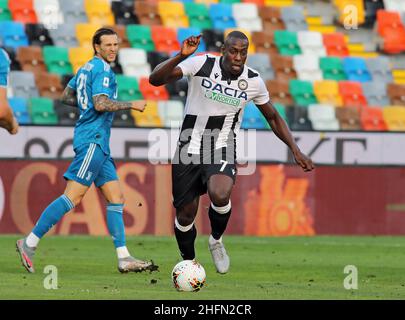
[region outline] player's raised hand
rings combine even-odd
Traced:
[[[183,41],[181,48],[181,55],[187,57],[193,54],[197,49],[199,45],[202,35],[201,34],[197,36],[193,36],[189,37]]]
[[[136,101],[132,101],[132,105],[131,108],[132,110],[136,110],[142,112],[143,112],[146,106],[146,101],[144,100],[138,100]]]
[[[300,165],[303,170],[303,171],[308,172],[313,170],[314,169],[314,165],[311,159],[300,151],[301,150],[296,150],[298,151],[293,152],[294,158],[298,165]]]

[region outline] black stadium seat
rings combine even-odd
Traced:
[[[138,18],[135,16],[134,11],[134,1],[132,0],[125,0],[121,1],[113,1],[111,4],[111,8],[115,17],[115,20],[116,24],[124,25],[133,24],[138,24],[139,22]]]
[[[50,36],[48,31],[44,26],[43,24],[26,24],[25,26],[25,30],[29,40],[30,45],[34,46],[38,46],[53,45],[53,41]]]
[[[58,99],[54,101],[54,108],[59,120],[58,122],[60,125],[71,126],[75,126],[76,122],[79,117],[79,108],[75,107],[68,106],[64,104]]]

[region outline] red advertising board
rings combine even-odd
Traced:
[[[299,167],[274,164],[257,164],[255,173],[247,176],[238,176],[232,195],[232,216],[227,230],[227,234],[237,234],[271,236],[328,234],[360,235],[405,234],[405,168],[395,167],[348,167],[322,166],[310,173],[304,173]],[[21,160],[1,160],[0,165],[0,233],[28,233],[48,204],[64,192],[65,182],[62,177],[69,164],[66,160],[37,161]],[[147,234],[168,235],[173,233],[174,210],[172,205],[170,165],[152,165],[147,162],[131,162],[117,161],[117,169],[126,200],[124,217],[127,235]],[[93,186],[86,195],[81,204],[65,215],[62,219],[49,233],[58,235],[75,234],[108,235],[105,217],[105,201],[99,191]],[[196,222],[199,233],[206,234],[210,232],[207,210],[209,205],[209,198],[205,195],[201,200]]]

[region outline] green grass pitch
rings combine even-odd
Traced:
[[[196,243],[197,258],[205,268],[207,275],[206,286],[199,292],[189,293],[176,291],[172,286],[170,273],[173,267],[180,259],[175,238],[151,236],[128,237],[127,245],[134,256],[154,260],[160,267],[160,271],[152,273],[134,273],[122,274],[118,272],[115,252],[110,237],[70,236],[51,236],[43,238],[35,257],[36,274],[28,274],[20,263],[15,247],[15,241],[20,237],[15,235],[2,235],[0,239],[0,299],[140,299],[157,300],[168,299],[229,300],[248,299],[405,299],[405,237],[332,237],[326,236],[304,237],[257,237],[225,236],[224,240],[231,259],[231,269],[227,275],[216,274],[207,246],[207,236],[198,236]],[[346,275],[343,268],[347,265],[355,265],[358,271],[358,289],[346,290],[343,285]],[[49,275],[44,273],[44,268],[48,265],[57,266],[58,276],[58,290],[44,289],[44,279]]]

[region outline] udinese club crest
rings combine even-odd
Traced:
[[[242,79],[238,81],[238,86],[240,90],[246,90],[248,87],[248,82],[246,80]]]

